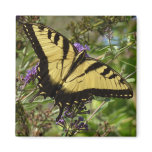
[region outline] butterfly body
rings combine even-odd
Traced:
[[[31,42],[34,49],[37,55],[40,60],[37,77],[39,81],[38,85],[40,89],[40,94],[45,97],[49,96],[55,98],[55,105],[58,105],[60,109],[60,113],[57,119],[59,119],[63,111],[66,106],[70,106],[74,104],[78,104],[82,102],[85,102],[90,99],[93,95],[105,97],[128,98],[132,98],[133,94],[132,90],[129,84],[114,70],[107,65],[95,59],[90,57],[86,57],[86,51],[79,52],[69,40],[65,37],[51,28],[45,26],[40,24],[30,24],[26,23],[22,25],[26,34]]]

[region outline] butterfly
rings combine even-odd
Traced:
[[[122,76],[109,66],[91,57],[87,56],[85,50],[79,52],[73,44],[65,37],[51,28],[40,24],[34,24],[24,23],[23,28],[27,36],[31,42],[32,46],[40,61],[39,65],[37,69],[37,74],[38,84],[40,91],[40,95],[44,95],[44,98],[49,97],[53,97],[55,100],[55,105],[59,105],[60,112],[57,118],[57,121],[61,116],[65,107],[70,106],[74,104],[79,104],[83,102],[87,102],[93,95],[98,96],[105,97],[128,98],[128,99],[133,97],[133,92],[131,86],[127,82]]]

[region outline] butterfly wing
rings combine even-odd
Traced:
[[[65,104],[70,105],[74,103],[78,103],[87,101],[92,95],[94,95],[104,97],[109,97],[126,98],[130,98],[133,96],[133,92],[130,86],[126,81],[126,80],[121,77],[118,73],[107,65],[101,62],[91,58],[86,58],[80,65],[75,68],[75,69],[66,80],[63,84],[62,88],[61,89],[58,93],[56,97],[56,102],[61,102],[63,107],[67,106]]]
[[[75,47],[69,42],[67,38],[66,38],[62,35],[54,30],[41,24],[31,24],[25,23],[24,25],[23,23],[23,28],[26,34],[31,42],[32,46],[34,49],[37,55],[40,60],[37,77],[39,81],[40,94],[41,94],[45,97],[50,96],[48,97],[53,97],[55,96],[56,92],[60,87],[62,85],[63,81],[62,81],[67,74],[72,64],[75,57],[78,53]]]

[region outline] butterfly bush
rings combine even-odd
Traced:
[[[56,123],[56,125],[58,125],[62,127],[65,132],[67,136],[72,136],[78,132],[82,130],[87,131],[88,131],[88,125],[85,120],[83,116],[82,118],[82,113],[83,115],[86,114],[90,114],[90,110],[87,110],[86,105],[87,103],[91,103],[93,101],[91,100],[88,101],[84,103],[80,103],[77,105],[78,104],[73,104],[72,107],[66,107],[64,113],[61,117]]]

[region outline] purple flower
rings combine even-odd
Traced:
[[[78,120],[75,120],[73,125],[72,123],[72,126],[74,126],[76,130],[88,130],[88,125],[83,122],[84,120],[84,118],[82,117],[78,117]]]
[[[89,46],[85,45],[85,50],[89,50],[90,52],[90,50]]]
[[[63,117],[61,117],[56,123],[56,125],[60,125],[61,127],[65,127],[65,121]]]
[[[84,126],[82,126],[86,129],[84,130],[88,130],[88,124],[84,124]]]
[[[64,119],[62,118],[58,120],[59,121],[55,123],[58,124],[59,124],[59,123],[63,125],[64,123]]]
[[[27,71],[26,75],[24,79],[25,83],[25,85],[28,84],[32,79],[33,81],[37,73],[37,68],[39,64],[38,62],[37,65],[32,68],[33,69],[27,70]]]
[[[70,118],[72,118],[73,113],[66,107],[66,110],[64,112],[64,116]]]
[[[82,128],[84,126],[84,122],[81,122],[78,127],[78,128]]]
[[[77,42],[75,43],[74,44],[74,45],[78,51],[78,52],[82,52],[84,50],[90,50],[89,46],[85,45],[85,47],[79,43]],[[89,57],[87,53],[86,52],[86,57]]]
[[[82,117],[80,117],[79,116],[78,121],[84,121],[84,118]]]

